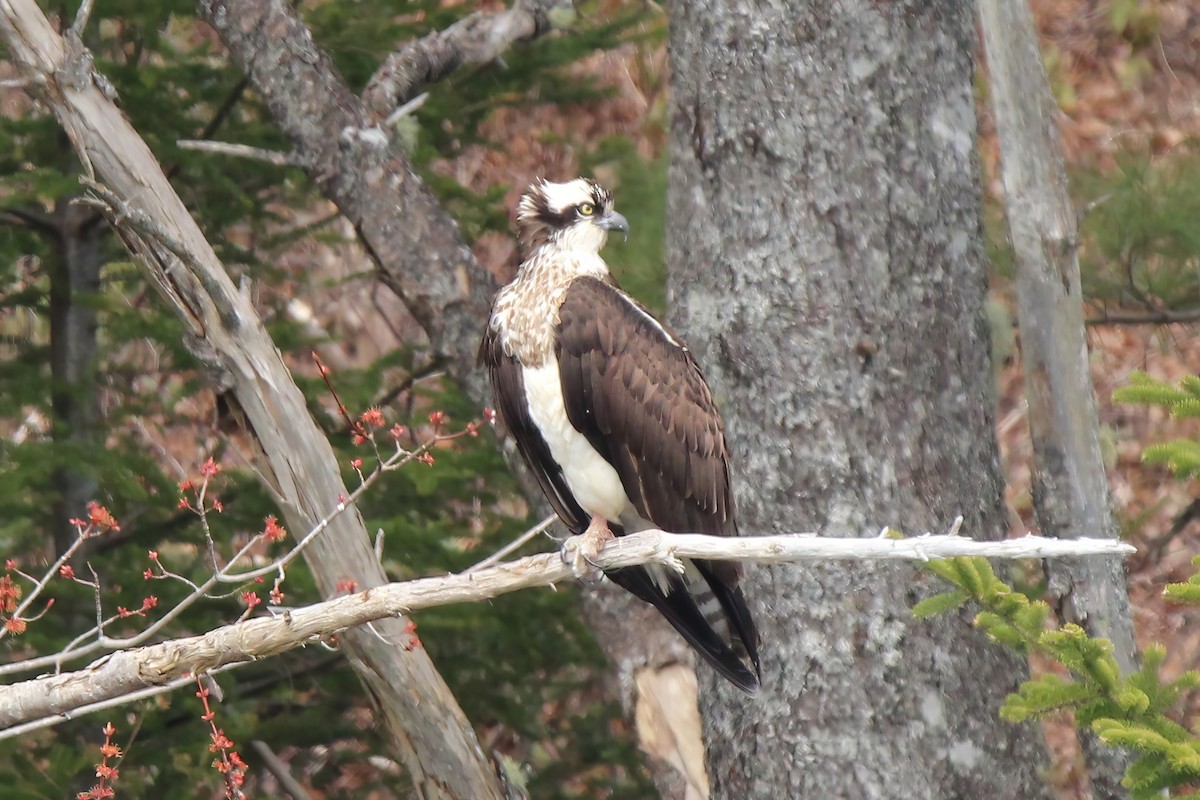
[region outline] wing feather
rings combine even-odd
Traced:
[[[582,533],[590,518],[575,500],[566,483],[560,467],[553,459],[548,446],[530,417],[527,406],[521,365],[513,356],[505,353],[498,332],[489,326],[479,349],[478,361],[487,368],[491,380],[498,418],[514,440],[521,455],[557,514],[573,533]]]
[[[560,308],[555,344],[568,420],[616,470],[629,501],[643,519],[666,531],[736,535],[727,446],[721,421],[708,386],[688,350],[633,299],[608,283],[588,277],[573,281]],[[738,584],[741,568],[733,563],[696,561],[692,579],[656,576],[642,567],[609,572],[615,582],[656,607],[719,672],[749,692],[758,687],[758,635]]]
[[[664,530],[722,535],[736,535],[729,472],[729,455],[720,418],[707,383],[688,351],[628,295],[598,279],[582,278],[573,281],[560,308],[555,350],[561,370],[566,411],[571,422],[616,469],[624,487],[639,514]]]

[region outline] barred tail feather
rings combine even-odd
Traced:
[[[686,562],[685,576],[672,575],[669,582],[655,577],[644,567],[627,568],[608,572],[610,579],[639,598],[654,605],[681,635],[723,676],[748,693],[757,692],[761,676],[757,650],[758,636],[740,589],[716,578],[711,565],[705,562]]]

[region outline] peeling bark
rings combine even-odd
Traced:
[[[982,244],[972,91],[974,35],[971,7],[951,0],[816,2],[704,0],[672,4],[668,270],[672,315],[705,366],[728,424],[742,529],[766,532],[786,523],[832,531],[864,531],[877,522],[861,512],[871,507],[908,529],[944,526],[959,512],[982,539],[1002,537],[1004,526],[983,305],[987,270]],[[763,635],[764,690],[751,700],[701,673],[701,696],[714,798],[827,797],[848,798],[1045,797],[1038,730],[999,721],[998,706],[1027,670],[1014,654],[985,642],[962,617],[914,621],[908,607],[937,582],[912,568],[835,564],[817,567],[749,569],[743,586]]]
[[[1034,454],[1033,496],[1036,521],[1043,535],[1067,538],[1086,536],[1117,537],[1101,450],[1094,390],[1089,369],[1078,258],[1076,212],[1070,198],[1055,117],[1057,110],[1043,68],[1032,17],[1026,0],[981,0],[979,4],[1001,159],[1008,222],[1017,268],[1017,308]],[[1046,563],[1046,573],[1061,621],[1079,623],[1090,635],[1110,639],[1123,674],[1139,667],[1123,564],[1080,559]],[[1132,759],[1126,751],[1103,744],[1090,730],[1080,732],[1093,790],[1097,798],[1122,798],[1130,793],[1119,784]]]

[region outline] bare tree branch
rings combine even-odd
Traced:
[[[325,509],[347,494],[331,447],[310,416],[304,398],[248,299],[237,290],[146,145],[102,89],[107,83],[93,71],[89,54],[76,36],[59,37],[33,0],[0,0],[0,37],[33,91],[57,116],[90,176],[100,174],[123,203],[113,225],[141,262],[151,280],[186,325],[185,343],[216,377],[219,388],[233,391],[261,445],[284,503],[284,514],[293,530],[309,530]],[[497,778],[481,752],[472,729],[423,649],[404,650],[388,643],[403,640],[406,625],[400,620],[378,621],[383,637],[364,631],[349,631],[343,641],[353,664],[379,704],[383,719],[421,797],[502,797]],[[339,581],[350,580],[365,589],[386,582],[357,508],[338,517],[304,554],[322,593],[333,595]],[[131,228],[127,219],[137,215],[153,225]]]
[[[276,166],[291,166],[297,163],[295,158],[289,154],[241,144],[209,140],[182,139],[176,141],[176,145],[182,149],[229,156],[259,161]]]
[[[1177,310],[1167,309],[1149,309],[1145,311],[1110,311],[1105,308],[1101,310],[1099,314],[1086,319],[1086,325],[1157,325],[1179,323],[1190,323],[1200,321],[1200,308],[1182,309]]]
[[[114,653],[81,670],[0,687],[0,739],[6,735],[3,729],[43,718],[72,714],[76,709],[173,681],[187,674],[198,674],[237,663],[273,656],[365,624],[447,604],[484,601],[520,589],[552,585],[574,577],[573,569],[561,553],[546,553],[462,574],[387,584],[301,608],[224,626],[208,633]],[[842,538],[795,534],[748,537],[726,537],[646,531],[610,540],[593,560],[597,568],[608,570],[653,563],[681,571],[684,558],[786,563],[821,560],[898,560],[917,561],[962,556],[997,558],[1051,558],[1130,554],[1134,547],[1112,539],[1056,539],[1030,536],[1002,541],[980,541],[956,535],[926,535],[910,538]]]
[[[46,236],[56,239],[60,236],[60,231],[50,216],[30,209],[20,208],[5,208],[0,210],[0,222],[7,222],[11,219],[12,223],[27,226]]]
[[[195,678],[190,674],[164,683],[80,706],[72,710],[49,716],[45,716],[0,730],[0,739],[14,738],[95,712],[124,705],[175,691],[181,688],[195,686]],[[254,662],[244,661],[232,663],[209,672],[210,677]]]
[[[377,120],[389,117],[393,109],[407,103],[426,85],[443,79],[464,65],[490,63],[515,44],[535,38],[574,19],[574,0],[516,0],[509,9],[499,12],[474,12],[446,29],[406,43],[390,55],[372,77],[363,93],[363,100]]]
[[[392,144],[362,103],[340,79],[327,54],[314,44],[311,34],[286,0],[198,0],[198,13],[219,34],[284,133],[292,141],[294,155],[323,194],[335,203],[356,229],[380,273],[381,279],[401,300],[430,339],[430,359],[440,359],[451,365],[453,378],[482,406],[486,393],[482,372],[473,369],[481,321],[486,317],[496,282],[471,254],[457,226],[417,176],[403,152]]]
[[[287,763],[280,758],[266,742],[257,739],[251,741],[251,746],[263,761],[268,771],[273,774],[283,790],[294,800],[312,800],[312,797],[298,780],[292,774]]]

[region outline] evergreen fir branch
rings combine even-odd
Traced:
[[[1162,759],[1152,755],[1144,755],[1136,760],[1127,771],[1122,783],[1132,790],[1132,797],[1136,800],[1144,798],[1153,798],[1159,796],[1162,789],[1179,782],[1171,769]]]
[[[1096,696],[1096,688],[1083,683],[1067,680],[1056,674],[1047,674],[1025,681],[1017,692],[1010,695],[1005,701],[1000,712],[1002,718],[1011,722],[1018,723],[1042,718],[1059,711],[1072,708]]]
[[[1168,385],[1161,384],[1141,384],[1125,386],[1114,390],[1112,397],[1115,402],[1146,405],[1155,405],[1169,408],[1176,403],[1188,398],[1188,395]]]
[[[1125,720],[1109,719],[1102,719],[1093,724],[1093,729],[1102,740],[1110,744],[1125,746],[1145,752],[1167,757],[1172,749],[1173,743],[1159,732],[1148,726],[1131,723]]]
[[[1200,775],[1200,742],[1192,741],[1173,745],[1167,754],[1168,761],[1176,770],[1194,775]]]
[[[1171,410],[1172,416],[1176,418],[1193,418],[1200,417],[1200,396],[1192,396],[1181,400],[1171,406]]]
[[[1186,582],[1169,584],[1164,588],[1164,596],[1169,599],[1175,602],[1200,605],[1200,581],[1194,576]]]
[[[1071,623],[1047,630],[1045,624],[1051,610],[1045,602],[1030,599],[998,579],[984,558],[961,558],[945,562],[933,562],[926,566],[956,588],[931,597],[914,607],[921,617],[959,606],[964,595],[981,606],[974,623],[990,638],[1023,653],[1037,652],[1068,668],[1070,677],[1050,673],[1027,681],[1004,702],[1000,716],[1014,723],[1038,719],[1063,711],[1074,711],[1076,724],[1094,730],[1103,742],[1137,751],[1141,756],[1128,771],[1123,782],[1135,797],[1152,797],[1161,789],[1195,781],[1200,772],[1200,738],[1169,717],[1183,692],[1200,685],[1200,673],[1186,673],[1174,681],[1163,681],[1160,674],[1167,652],[1160,644],[1147,647],[1141,670],[1122,677],[1109,641],[1089,636],[1083,628]],[[1200,599],[1200,576],[1175,590]]]
[[[942,593],[926,598],[915,605],[912,610],[913,615],[918,618],[925,618],[949,611],[959,607],[968,601],[970,597],[967,593],[960,591]]]
[[[1144,462],[1165,464],[1176,477],[1183,479],[1191,477],[1200,473],[1200,442],[1183,439],[1178,439],[1173,441],[1147,446],[1143,451],[1142,457]]]
[[[988,611],[978,613],[975,619],[974,624],[986,633],[988,637],[994,641],[1007,645],[1024,654],[1028,648],[1028,641],[1015,626],[1008,623],[1002,616]]]
[[[1113,698],[1116,704],[1125,711],[1138,714],[1146,712],[1149,708],[1151,701],[1147,693],[1131,685],[1125,685],[1118,688],[1113,694]]]

